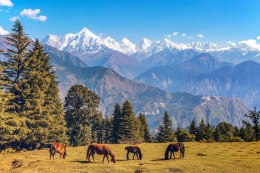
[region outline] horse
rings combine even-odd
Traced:
[[[178,143],[170,144],[168,146],[165,152],[165,160],[168,160],[169,156],[169,151],[170,153],[170,159],[172,158],[172,154],[175,160],[175,158],[174,152],[176,152],[180,151],[180,157],[178,158],[184,158],[185,152],[185,147],[183,143],[179,142]]]
[[[127,150],[127,160],[129,160],[129,153],[134,153],[133,157],[133,161],[136,154],[138,160],[142,160],[142,154],[141,149],[137,146],[128,146],[124,148],[126,149],[124,150]]]
[[[90,156],[92,156],[93,160],[94,161],[95,161],[94,156],[95,152],[96,153],[100,155],[104,155],[103,158],[102,164],[103,163],[104,163],[105,156],[107,158],[108,164],[109,162],[108,155],[112,156],[111,157],[111,161],[114,163],[116,163],[115,155],[112,152],[109,147],[103,144],[102,144],[93,143],[89,145],[87,150],[86,159],[87,160],[90,162]]]
[[[67,154],[66,150],[66,146],[60,143],[55,143],[57,142],[53,143],[52,144],[49,151],[50,153],[50,161],[52,156],[54,160],[54,157],[55,153],[60,153],[60,159],[62,156],[64,160]]]

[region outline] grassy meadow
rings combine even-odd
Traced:
[[[86,160],[86,146],[82,147],[68,147],[68,155],[65,160],[58,158],[54,160],[49,160],[49,155],[48,150],[39,150],[9,154],[5,155],[0,155],[0,172],[35,173],[55,173],[59,172],[66,173],[136,173],[149,172],[154,173],[189,172],[197,172],[210,173],[214,172],[221,173],[235,173],[242,172],[255,173],[260,172],[260,143],[255,142],[247,143],[200,143],[192,142],[188,143],[185,143],[186,148],[185,159],[163,160],[165,148],[167,147],[167,144],[139,144],[143,152],[143,160],[126,160],[126,151],[124,150],[125,144],[108,144],[116,156],[117,163],[106,163],[102,164],[102,155],[96,155],[94,163],[88,163]],[[176,158],[179,158],[179,153],[175,153]],[[17,162],[13,163],[16,158]],[[131,153],[129,158],[132,158]]]

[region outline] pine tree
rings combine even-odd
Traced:
[[[189,130],[190,134],[191,134],[195,135],[196,133],[196,124],[195,120],[192,120],[191,125],[190,123]]]
[[[179,142],[186,142],[193,141],[195,138],[194,134],[191,134],[187,131],[183,129],[179,128],[178,127],[176,132],[177,140]]]
[[[105,119],[103,119],[104,138],[104,143],[113,143],[112,130],[112,124],[111,117],[110,119],[107,115]]]
[[[139,140],[139,136],[137,127],[136,123],[136,119],[134,114],[133,109],[130,102],[127,100],[126,100],[123,105],[122,110],[122,119],[120,123],[119,134],[119,141],[123,142],[128,141],[134,141]]]
[[[200,122],[198,127],[196,131],[196,141],[200,141],[206,139],[206,124],[205,124],[203,119],[202,118],[201,122]]]
[[[21,147],[21,140],[25,138],[26,138],[27,134],[27,128],[26,128],[24,119],[14,113],[10,113],[6,112],[8,110],[9,106],[9,100],[10,100],[12,96],[10,93],[6,93],[4,90],[4,85],[5,87],[6,82],[4,79],[3,71],[4,71],[2,64],[1,66],[2,62],[0,65],[0,150],[3,149],[11,147],[11,148],[18,149]]]
[[[23,89],[24,83],[23,77],[24,73],[24,67],[25,69],[27,59],[30,54],[28,49],[30,44],[29,40],[27,36],[24,32],[23,27],[19,21],[17,20],[14,25],[12,29],[12,32],[9,36],[5,38],[6,40],[6,44],[10,46],[12,48],[7,49],[7,50],[4,54],[4,55],[7,59],[7,61],[1,63],[4,69],[4,77],[7,82],[5,85],[5,88],[7,92],[12,94],[13,97],[10,100],[10,104],[11,102],[12,106],[9,111],[16,112],[20,115],[20,114],[24,108],[25,101],[24,98],[24,87]]]
[[[255,140],[258,141],[260,138],[260,127],[259,123],[260,119],[259,121],[260,117],[260,111],[257,112],[256,110],[256,106],[255,106],[253,111],[249,111],[251,112],[249,114],[245,114],[246,117],[250,118],[253,124],[255,136]]]
[[[240,129],[239,133],[240,133],[239,135],[244,141],[249,142],[253,141],[255,140],[254,129],[252,125],[250,123],[243,121],[243,125]]]
[[[23,95],[24,103],[23,108],[21,112],[21,115],[27,118],[26,123],[29,131],[28,136],[25,141],[30,147],[36,143],[42,144],[47,143],[49,134],[50,121],[51,119],[49,114],[44,114],[45,106],[44,108],[45,96],[45,90],[48,84],[48,79],[44,70],[44,58],[47,58],[43,51],[42,47],[39,41],[37,39],[34,44],[33,49],[31,53],[28,57],[26,61],[26,65],[24,66],[23,91]]]
[[[69,133],[70,144],[73,146],[84,145],[90,143],[92,139],[91,132],[92,125],[91,124],[90,119],[97,114],[97,110],[100,101],[98,96],[93,92],[91,91],[86,87],[82,85],[73,85],[69,90],[67,95],[65,99],[65,104],[66,116],[65,116]]]
[[[119,104],[117,104],[119,103],[115,104],[113,113],[112,122],[112,143],[119,143],[119,130],[122,129],[123,129],[122,122],[121,124],[122,120],[122,117],[121,108]]]
[[[162,123],[158,128],[158,132],[156,136],[157,143],[158,142],[162,143],[165,142],[171,142],[176,141],[176,138],[173,132],[172,127],[172,123],[169,116],[167,112],[165,112],[162,122]]]
[[[103,134],[102,130],[103,130],[102,124],[103,118],[101,117],[103,117],[101,112],[98,112],[91,117],[90,118],[91,128],[92,126],[91,130],[92,142],[101,143],[102,143]]]
[[[205,130],[205,139],[208,140],[213,140],[213,135],[214,129],[208,122]]]
[[[228,123],[224,122],[220,122],[222,123],[219,123],[215,129],[214,133],[213,134],[215,141],[222,142],[228,142],[232,141],[232,139],[234,135],[235,130],[234,129],[232,125]]]
[[[144,114],[140,113],[138,117],[140,124],[140,135],[143,140],[143,141],[147,142],[151,142],[151,137],[149,128],[147,123],[146,118]]]

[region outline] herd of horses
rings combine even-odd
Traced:
[[[103,164],[106,157],[108,163],[109,163],[108,154],[111,158],[112,163],[116,163],[115,154],[113,154],[110,148],[106,145],[102,144],[93,143],[88,146],[88,147],[86,155],[86,161],[87,159],[90,163],[90,158],[92,155],[93,162],[95,161],[94,156],[95,154],[102,155],[103,155],[103,160],[102,162]],[[173,143],[169,144],[165,151],[165,160],[172,159],[172,155],[175,160],[175,157],[174,152],[180,152],[180,157],[178,158],[184,158],[185,152],[185,147],[183,143],[179,142],[177,143]],[[53,143],[51,146],[49,151],[50,155],[50,159],[53,158],[53,160],[56,153],[60,154],[60,158],[66,159],[65,158],[67,154],[66,147],[66,146],[60,143]],[[131,153],[135,154],[133,156],[133,161],[135,157],[136,156],[138,160],[142,160],[143,155],[140,148],[137,146],[128,146],[124,149],[127,150],[126,159],[129,160],[129,154]],[[170,153],[170,158],[169,156]]]

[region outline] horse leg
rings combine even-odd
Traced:
[[[129,151],[127,151],[127,160],[129,160]]]
[[[170,151],[170,155],[169,159],[172,159],[172,151]]]
[[[93,163],[95,161],[94,156],[95,152],[92,152],[91,154],[93,159]]]
[[[106,154],[106,157],[109,164],[108,154]]]
[[[104,154],[102,163],[104,163],[104,158],[105,160],[106,155]]]
[[[134,161],[134,158],[136,154],[137,153],[134,153],[133,158]]]
[[[175,160],[175,156],[173,151],[173,157]]]

